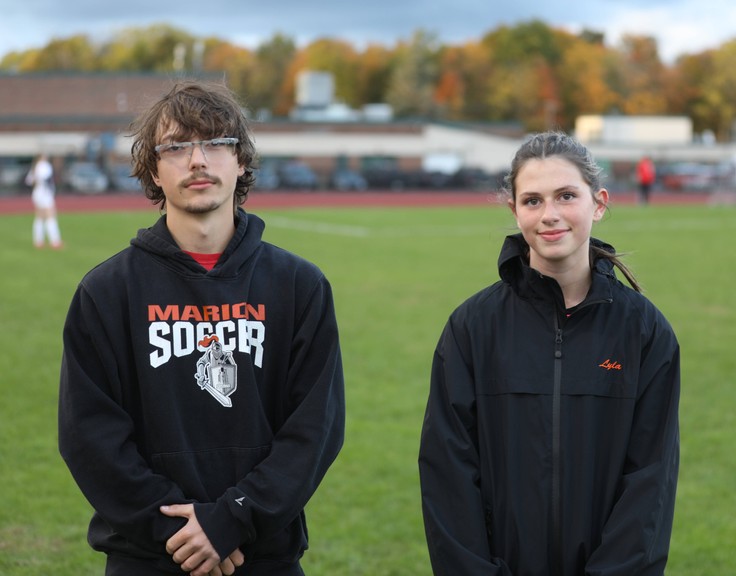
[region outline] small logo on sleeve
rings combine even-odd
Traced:
[[[612,359],[606,359],[603,363],[599,364],[599,368],[600,367],[610,371],[611,370],[622,370],[622,366],[619,362],[611,360]]]

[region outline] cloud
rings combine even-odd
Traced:
[[[665,62],[673,62],[677,56],[687,53],[695,53],[718,46],[736,36],[736,29],[731,24],[736,17],[736,6],[729,0],[710,0],[706,10],[702,2],[680,2],[639,7],[635,6],[616,12],[609,23],[608,29],[610,38],[613,43],[618,43],[624,34],[651,35],[657,39],[660,56]]]
[[[623,33],[645,34],[657,37],[663,59],[670,60],[685,51],[694,52],[719,45],[736,32],[730,24],[736,20],[736,6],[729,0],[708,0],[705,8],[703,0],[589,0],[584,3],[553,3],[548,0],[518,0],[503,4],[487,0],[458,0],[428,3],[424,0],[373,0],[369,2],[345,2],[341,0],[323,0],[318,3],[290,0],[254,4],[243,0],[207,0],[206,5],[185,0],[130,0],[108,3],[97,0],[26,0],[5,6],[0,26],[0,56],[10,51],[43,46],[54,37],[63,38],[76,34],[85,34],[96,40],[103,40],[123,29],[165,23],[199,36],[215,36],[252,47],[280,32],[294,38],[299,45],[324,36],[342,38],[359,45],[375,42],[390,44],[410,37],[418,28],[436,33],[443,42],[457,43],[475,39],[500,26],[538,19],[552,26],[578,31],[584,28],[604,32],[609,45],[616,45]]]

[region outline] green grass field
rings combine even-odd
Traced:
[[[344,354],[348,409],[346,445],[308,509],[311,545],[303,564],[309,576],[421,576],[430,574],[421,518],[416,459],[433,348],[449,313],[463,300],[497,278],[496,259],[502,238],[515,228],[507,210],[491,204],[473,208],[308,209],[259,212],[267,222],[266,239],[309,258],[323,269],[333,285]],[[0,216],[2,280],[0,284],[0,367],[2,394],[0,405],[0,471],[3,487],[0,509],[0,575],[47,576],[102,575],[104,558],[88,548],[85,537],[90,511],[58,455],[56,444],[57,381],[61,349],[60,333],[68,304],[79,279],[89,268],[125,246],[136,229],[152,224],[156,212],[99,214],[61,214],[60,221],[67,248],[60,252],[34,250],[30,241],[31,215]],[[702,206],[618,206],[593,232],[625,253],[651,299],[664,311],[677,331],[682,346],[681,473],[668,576],[731,574],[736,568],[736,458],[733,444],[736,433],[736,299],[734,287],[736,276],[736,209]]]

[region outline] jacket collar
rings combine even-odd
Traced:
[[[522,235],[522,233],[506,236],[498,261],[499,276],[506,283],[521,297],[528,298],[554,299],[557,303],[564,302],[558,283],[553,278],[545,276],[529,266],[529,247]],[[611,281],[615,279],[614,266],[610,260],[597,256],[592,262],[592,282],[591,287],[583,303],[598,301],[612,301],[612,292]],[[613,254],[615,250],[611,245],[591,237],[590,244]]]

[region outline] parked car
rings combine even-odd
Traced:
[[[287,188],[308,189],[315,190],[318,186],[319,182],[316,173],[306,164],[299,162],[289,162],[280,166],[278,173],[279,180],[281,187]]]
[[[95,162],[75,162],[66,169],[64,182],[70,190],[84,194],[97,194],[105,192],[108,188],[109,184],[109,178]]]
[[[436,171],[420,170],[414,174],[415,182],[420,188],[429,189],[442,189],[448,187],[452,177],[452,174],[444,173],[446,172]]]
[[[704,190],[708,189],[714,185],[716,176],[712,166],[704,164],[692,162],[682,162],[664,167],[661,171],[661,175],[658,179],[662,184],[665,189],[677,191],[698,190]]]
[[[112,164],[108,169],[110,184],[112,190],[121,192],[132,191],[140,191],[141,187],[139,179],[131,175],[131,166],[126,163],[120,163],[118,164]]]
[[[368,187],[375,189],[387,189],[397,191],[415,187],[417,180],[415,174],[391,167],[373,167],[365,170],[362,174],[366,180]]]
[[[0,162],[0,188],[14,189],[19,189],[23,187],[25,183],[25,178],[31,167],[31,163],[27,162],[23,163],[14,161]]]
[[[255,176],[254,188],[264,190],[273,190],[278,188],[280,183],[279,181],[279,177],[275,169],[271,165],[266,165],[254,170],[254,178]]]
[[[332,174],[331,183],[334,189],[342,191],[351,190],[365,190],[367,187],[366,179],[359,173],[348,169],[338,169]]]
[[[477,190],[475,189],[487,190],[498,189],[503,186],[503,178],[504,174],[499,174],[493,175],[480,168],[464,167],[455,172],[451,177],[448,183],[448,187],[455,188]]]

